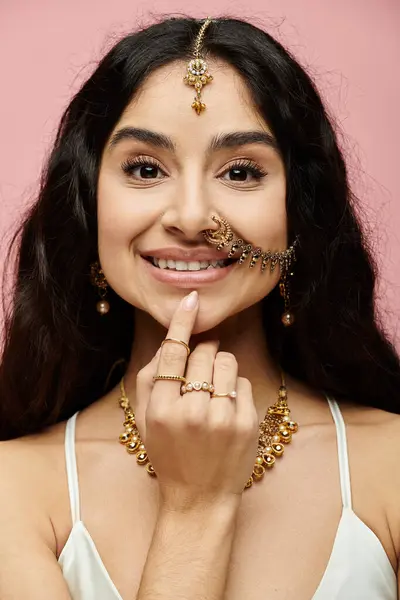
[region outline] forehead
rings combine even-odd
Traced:
[[[177,138],[188,135],[200,139],[224,130],[243,129],[255,127],[270,131],[267,125],[257,111],[245,82],[236,70],[225,62],[209,59],[208,64],[208,71],[213,77],[213,81],[203,87],[201,97],[206,106],[206,110],[198,116],[191,106],[195,95],[194,88],[183,81],[187,71],[187,62],[177,62],[161,67],[151,74],[143,83],[135,97],[126,108],[119,122],[118,127],[132,124],[169,133]]]

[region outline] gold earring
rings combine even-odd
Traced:
[[[218,225],[218,229],[214,231],[215,230],[208,229],[203,232],[203,235],[206,241],[211,244],[217,245],[217,250],[221,250],[232,241],[233,237],[233,233],[231,228],[228,222],[224,219],[220,217],[214,215],[210,218]]]
[[[108,283],[107,282],[103,271],[100,265],[99,261],[94,261],[90,266],[91,273],[90,274],[90,278],[92,285],[98,288],[98,292],[101,299],[96,303],[96,308],[100,315],[104,315],[108,313],[110,309],[110,303],[104,298],[107,294]]]
[[[210,16],[208,17],[200,29],[195,42],[193,54],[194,58],[190,61],[187,67],[187,73],[184,78],[184,82],[189,85],[194,86],[196,94],[195,98],[191,106],[199,116],[206,106],[201,100],[201,93],[202,87],[213,80],[213,77],[208,73],[207,69],[208,69],[206,61],[200,56],[201,46],[206,29],[211,22]]]
[[[281,280],[279,284],[280,293],[284,300],[284,312],[281,318],[282,322],[285,327],[291,326],[295,322],[295,318],[293,313],[290,309],[290,294],[289,283],[287,277],[288,273],[285,270]],[[288,275],[293,276],[293,272]]]

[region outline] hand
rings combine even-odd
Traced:
[[[171,342],[164,344],[150,363],[138,373],[135,409],[137,424],[160,486],[160,501],[173,510],[186,510],[195,505],[207,504],[235,496],[240,498],[246,483],[252,472],[257,453],[258,435],[258,418],[252,396],[251,383],[246,379],[239,377],[237,361],[232,354],[218,351],[218,341],[199,343],[188,359],[185,347],[178,343]],[[182,300],[172,319],[167,337],[182,340],[188,344],[198,311],[198,296],[196,291]],[[211,398],[208,391],[196,391],[180,395],[181,382],[168,380],[152,381],[155,374],[168,375],[185,375],[187,381],[196,381],[214,383],[216,393],[237,391],[237,398],[223,397]]]

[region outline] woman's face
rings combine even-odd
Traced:
[[[223,62],[209,61],[209,71],[215,79],[203,88],[202,99],[207,108],[200,116],[191,108],[195,89],[182,82],[187,69],[185,63],[176,63],[160,69],[148,77],[136,98],[129,104],[113,131],[103,152],[98,185],[98,218],[100,262],[110,286],[129,303],[148,313],[166,328],[178,303],[184,295],[196,288],[200,297],[200,310],[194,333],[199,333],[213,328],[229,317],[258,302],[274,288],[279,278],[279,267],[271,274],[268,269],[262,274],[259,265],[249,270],[249,259],[243,265],[213,266],[212,262],[223,259],[225,255],[206,242],[202,233],[205,229],[217,227],[210,217],[215,214],[224,217],[230,224],[235,235],[264,250],[279,251],[288,248],[285,200],[286,185],[283,161],[274,147],[262,141],[241,144],[239,139],[224,138],[227,134],[253,132],[272,133],[253,107],[248,90],[235,70]]]

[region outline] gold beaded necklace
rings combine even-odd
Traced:
[[[284,453],[285,445],[291,442],[293,433],[297,432],[298,424],[290,419],[290,410],[287,403],[287,390],[283,372],[281,372],[281,385],[278,392],[277,402],[268,408],[264,418],[259,427],[258,451],[252,473],[246,484],[244,489],[250,488],[254,482],[261,481],[267,469],[271,468],[275,465],[276,459],[281,457]],[[123,423],[125,430],[119,437],[119,441],[124,446],[129,454],[135,454],[139,465],[145,466],[149,475],[156,477],[156,475],[136,425],[135,415],[127,397],[124,384],[123,376],[120,382],[121,395],[118,403],[124,411],[125,419]]]

